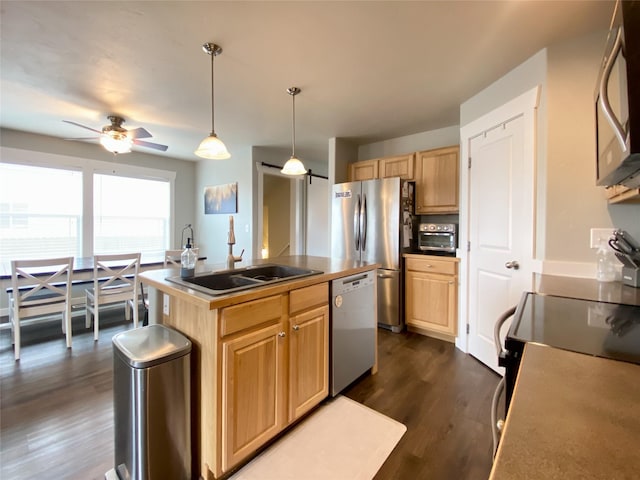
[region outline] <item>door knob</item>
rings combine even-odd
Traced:
[[[515,270],[519,269],[519,263],[515,260],[511,261],[509,261],[505,263],[505,267],[508,269],[515,269]]]

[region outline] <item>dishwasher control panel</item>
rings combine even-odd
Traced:
[[[375,280],[375,271],[370,271],[364,273],[338,279],[332,282],[332,287],[334,296],[350,292],[369,285],[373,285]]]

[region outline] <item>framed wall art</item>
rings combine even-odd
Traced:
[[[237,182],[221,185],[205,187],[204,194],[204,208],[205,214],[222,214],[237,213]]]

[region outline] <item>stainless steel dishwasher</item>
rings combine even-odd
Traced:
[[[375,330],[377,326],[375,292],[376,270],[337,279],[332,281],[331,350],[331,396],[336,395],[374,365],[375,353]]]

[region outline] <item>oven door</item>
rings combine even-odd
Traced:
[[[456,245],[455,234],[451,232],[419,232],[419,249],[422,251],[432,251],[451,252],[455,252]]]

